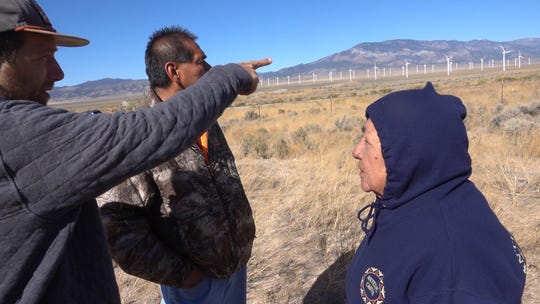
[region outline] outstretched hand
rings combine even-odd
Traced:
[[[259,79],[257,74],[255,70],[261,67],[266,66],[272,63],[272,61],[269,57],[264,59],[256,60],[239,63],[245,69],[249,72],[253,79],[252,85],[250,89],[246,91],[242,91],[238,93],[241,95],[248,95],[254,92],[256,89],[258,85]]]

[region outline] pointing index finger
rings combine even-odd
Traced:
[[[271,58],[264,58],[266,59],[262,59],[250,61],[246,62],[246,63],[251,65],[254,68],[252,69],[257,69],[264,66],[270,65],[272,62]]]

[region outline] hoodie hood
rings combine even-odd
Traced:
[[[371,119],[378,133],[381,142],[387,173],[387,179],[383,194],[379,201],[383,208],[393,209],[428,191],[449,183],[457,185],[466,181],[471,173],[471,161],[468,152],[468,140],[465,126],[463,121],[466,116],[466,109],[460,99],[451,95],[439,95],[432,85],[429,81],[423,89],[404,90],[388,94],[366,108],[366,118]]]

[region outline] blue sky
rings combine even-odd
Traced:
[[[66,0],[37,0],[59,32],[81,36],[91,40],[90,45],[82,48],[59,48],[57,58],[65,73],[65,78],[57,86],[75,85],[87,81],[108,78],[145,79],[144,64],[144,51],[148,38],[155,29],[171,25],[178,25],[186,27],[199,37],[198,42],[207,55],[209,64],[215,65],[271,57],[275,63],[259,70],[263,72],[273,71],[303,63],[308,63],[352,47],[363,42],[378,42],[395,39],[438,40],[463,40],[485,39],[497,41],[507,41],[523,38],[540,37],[540,0],[491,1],[475,0],[432,1],[402,0],[337,0],[327,1],[317,0],[303,1],[287,0],[191,1],[169,0],[135,1],[96,0],[90,1]]]

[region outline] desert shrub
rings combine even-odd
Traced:
[[[360,126],[363,124],[363,120],[357,117],[347,118],[347,117],[345,114],[340,120],[339,118],[334,121],[334,123],[336,127],[339,131],[352,131],[355,127]]]
[[[255,133],[247,135],[241,138],[240,147],[242,156],[247,156],[249,155],[256,158],[268,159],[274,157],[280,159],[285,159],[289,157],[293,151],[290,141],[288,140],[286,136],[282,135],[275,136],[263,128],[259,128]]]
[[[532,116],[536,116],[540,115],[540,102],[534,102],[529,105],[519,105],[518,108],[521,113]]]
[[[483,105],[479,105],[477,106],[469,106],[467,110],[467,115],[464,120],[467,130],[472,130],[475,128],[481,128],[483,129],[490,124],[490,120],[492,116],[490,109]]]
[[[263,138],[251,135],[247,135],[249,136],[242,138],[241,143],[241,150],[244,156],[251,155],[265,159],[267,159],[271,157],[266,141]]]
[[[299,128],[293,132],[291,134],[292,139],[297,142],[299,141],[301,142],[305,141],[308,137],[308,131],[302,127]]]
[[[244,156],[251,155],[260,158],[267,159],[273,156],[269,148],[268,143],[270,137],[268,132],[265,128],[260,128],[253,134],[249,134],[241,139],[241,152]]]
[[[272,144],[272,149],[271,147],[272,155],[280,159],[284,159],[288,157],[290,154],[290,149],[289,144],[287,140],[283,138],[279,138],[274,142]]]
[[[500,103],[497,103],[496,108],[495,106],[494,112],[495,114],[500,113],[505,109],[504,105]]]
[[[321,126],[317,124],[310,124],[304,127],[300,127],[290,134],[292,141],[296,146],[297,150],[301,151],[312,150],[319,146],[314,140],[310,138],[310,134],[314,134],[323,132]]]
[[[291,116],[298,116],[298,112],[296,111],[288,111],[290,117]]]
[[[224,120],[219,122],[220,126],[224,132],[230,127],[235,125],[239,123],[239,119],[233,118],[234,119]]]
[[[490,130],[499,129],[509,133],[516,133],[529,130],[535,128],[540,127],[540,119],[537,117],[540,116],[540,102],[534,102],[528,105],[519,105],[515,107],[507,108],[497,109],[497,113],[492,119],[490,123]]]
[[[505,132],[514,134],[517,133],[534,128],[538,125],[538,123],[532,121],[519,118],[511,118],[504,122],[504,123],[502,127]]]
[[[320,125],[316,124],[310,124],[305,127],[305,128],[307,131],[308,132],[317,133],[321,133],[322,131],[322,129]]]
[[[259,114],[256,112],[252,110],[248,110],[244,115],[244,119],[250,121],[259,119]]]
[[[274,104],[279,103],[284,103],[287,101],[285,100],[284,99],[280,97],[281,98],[278,98],[272,99],[270,103]]]
[[[129,99],[121,102],[121,109],[124,111],[132,111],[143,106],[144,106],[144,99]]]
[[[532,130],[531,131],[531,132],[527,134],[527,138],[525,141],[525,143],[522,148],[524,154],[534,158],[540,158],[540,128],[536,128]],[[540,192],[540,187],[537,187],[537,193]]]
[[[498,82],[503,81],[515,81],[519,79],[517,77],[503,76],[501,77],[497,77],[496,79]]]
[[[311,114],[318,114],[322,111],[321,110],[320,108],[313,108],[309,109],[308,113]]]

